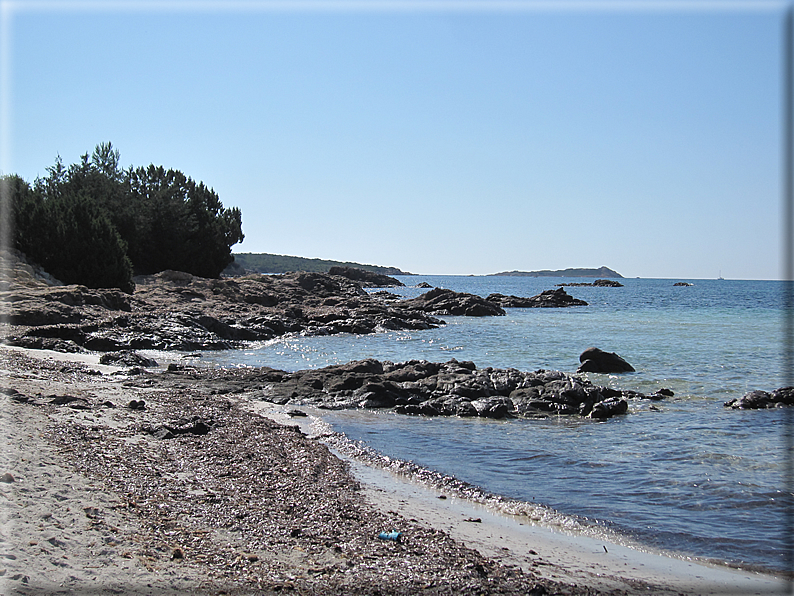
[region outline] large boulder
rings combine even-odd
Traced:
[[[620,356],[612,352],[606,352],[596,347],[591,347],[582,352],[579,358],[581,364],[576,372],[612,373],[635,372],[634,368]]]

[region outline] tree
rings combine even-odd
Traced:
[[[136,270],[142,273],[152,273],[166,269],[185,271],[201,277],[218,277],[228,264],[232,262],[231,247],[243,239],[241,212],[236,208],[224,208],[217,194],[202,183],[197,183],[179,171],[151,165],[146,168],[129,169],[127,173],[127,185],[132,202],[136,207],[136,242],[130,244],[130,255]]]
[[[93,288],[116,287],[130,293],[134,290],[131,264],[126,254],[126,245],[107,217],[103,209],[88,195],[63,186],[63,181],[40,184],[35,189],[17,175],[3,178],[4,198],[8,200],[15,247],[46,269],[51,274],[65,283],[81,284]],[[51,178],[61,178],[62,170],[57,161]],[[49,190],[49,198],[41,189]]]
[[[105,212],[89,194],[68,194],[47,203],[50,235],[49,242],[50,252],[40,262],[51,274],[66,283],[77,283],[93,288],[116,287],[131,294],[134,290],[132,279],[132,266],[127,255],[127,246],[111,223]]]
[[[232,260],[231,246],[243,240],[241,212],[236,208],[224,208],[217,194],[201,182],[197,183],[179,171],[156,166],[120,169],[120,152],[109,143],[99,143],[91,154],[82,155],[78,163],[65,167],[59,155],[45,178],[38,178],[32,187],[19,177],[8,177],[3,182],[3,193],[13,196],[14,243],[26,254],[67,283],[79,283],[91,287],[118,287],[132,292],[132,273],[147,274],[169,269],[179,270],[205,277],[217,277]]]

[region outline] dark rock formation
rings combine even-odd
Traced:
[[[329,275],[341,276],[351,280],[359,282],[363,287],[392,287],[405,286],[402,282],[392,277],[356,268],[337,266],[333,266],[328,270]]]
[[[547,417],[553,415],[565,415],[605,418],[627,413],[629,399],[660,399],[673,394],[667,389],[650,396],[632,391],[623,391],[597,386],[586,380],[557,371],[522,372],[516,369],[477,368],[472,362],[452,360],[442,363],[414,360],[397,364],[369,359],[318,369],[306,370],[290,373],[268,369],[249,373],[257,378],[255,384],[262,387],[263,399],[280,404],[309,405],[327,409],[392,408],[398,413],[420,415],[502,418],[513,417]]]
[[[399,300],[403,298],[399,295],[389,292],[385,290],[380,290],[371,294],[372,297],[378,298],[382,300]]]
[[[507,296],[496,293],[490,294],[487,298],[488,301],[499,305],[504,308],[539,308],[552,307],[587,306],[587,302],[574,298],[565,292],[561,287],[555,290],[547,290],[535,296],[526,298],[527,297]]]
[[[428,329],[442,325],[442,321],[416,308],[404,307],[401,301],[388,301],[370,295],[357,283],[344,277],[318,273],[296,273],[269,276],[257,275],[232,279],[206,279],[179,272],[167,271],[155,275],[136,278],[136,290],[133,297],[116,290],[90,290],[81,286],[50,287],[44,284],[14,287],[0,293],[0,318],[4,322],[6,343],[31,348],[74,352],[83,349],[108,352],[149,349],[189,351],[227,349],[243,346],[246,341],[263,340],[289,333],[320,335],[343,333],[371,333],[379,330]]]
[[[750,391],[740,398],[736,398],[724,403],[725,407],[729,407],[733,409],[763,409],[790,406],[794,405],[794,387],[787,387],[777,389],[771,392],[759,390]]]
[[[117,352],[109,352],[102,354],[99,360],[101,364],[109,364],[133,367],[158,367],[157,361],[143,356],[131,350],[125,350]]]
[[[421,282],[415,286],[418,288],[429,289],[431,289],[433,288],[433,286],[426,282]]]
[[[605,352],[594,346],[583,351],[579,358],[581,364],[576,372],[612,373],[633,372],[636,370],[621,357],[615,353],[609,352]]]
[[[2,293],[2,301],[6,306],[11,323],[15,325],[35,326],[74,323],[93,318],[96,314],[108,311],[131,311],[131,296],[119,290],[111,289],[90,289],[84,286],[48,286],[42,285],[36,287],[14,288]]]
[[[435,288],[413,299],[403,301],[400,306],[407,309],[437,315],[492,316],[506,315],[501,307],[489,300],[473,294],[456,292],[441,288]]]
[[[683,287],[693,286],[694,284],[686,282],[677,282],[673,284],[674,286]]]
[[[624,287],[623,284],[613,280],[605,279],[598,279],[591,283],[587,282],[579,282],[561,283],[555,285],[562,287]]]

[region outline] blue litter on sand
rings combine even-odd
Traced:
[[[395,529],[390,532],[381,532],[378,537],[384,540],[390,540],[398,542],[401,542],[402,533],[396,531]]]

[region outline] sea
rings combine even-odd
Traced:
[[[627,414],[604,421],[566,417],[499,420],[406,416],[387,411],[323,411],[322,420],[336,432],[369,450],[463,482],[505,499],[545,509],[570,521],[569,531],[606,535],[654,552],[774,572],[790,570],[792,500],[787,442],[794,412],[789,408],[749,411],[727,409],[723,403],[755,389],[770,391],[793,382],[786,366],[785,320],[793,314],[785,305],[783,281],[620,279],[623,287],[566,287],[568,293],[587,302],[588,307],[509,309],[504,317],[441,316],[446,324],[437,329],[319,337],[287,336],[243,349],[206,354],[202,359],[212,366],[266,366],[292,371],[369,358],[399,362],[412,359],[473,361],[479,367],[515,368],[524,371],[547,369],[575,372],[580,352],[592,346],[621,355],[637,372],[616,375],[586,374],[593,383],[649,393],[661,388],[672,389],[674,396],[663,401],[632,400]],[[589,279],[492,276],[399,276],[406,287],[387,290],[407,298],[426,292],[418,283],[486,296],[492,292],[529,297],[562,283],[593,282]]]

